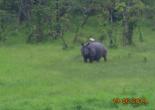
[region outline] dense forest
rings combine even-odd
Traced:
[[[68,38],[73,42],[77,42],[81,43],[82,42],[89,37],[92,36],[101,41],[107,38],[108,40],[108,45],[111,47],[117,47],[118,41],[115,35],[118,27],[120,32],[121,46],[130,45],[134,44],[133,35],[136,28],[139,34],[139,39],[142,43],[143,39],[143,33],[141,27],[144,23],[149,25],[153,27],[153,23],[155,20],[154,12],[155,14],[154,8],[155,0],[0,0],[0,42],[4,43],[11,38],[13,34],[8,32],[12,31],[15,34],[21,33],[22,30],[27,30],[24,35],[19,36],[22,37],[24,36],[25,42],[30,43],[36,43],[40,42],[51,41],[61,39],[65,48],[69,46],[65,39],[64,34],[67,33],[73,33],[72,37]],[[86,26],[93,27],[99,27],[98,35],[86,35],[88,36],[81,35],[81,30],[85,29]]]
[[[155,0],[0,0],[0,110],[155,110]]]

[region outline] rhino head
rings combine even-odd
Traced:
[[[89,46],[88,48],[89,43],[85,44],[82,43],[81,45],[82,45],[81,51],[82,55],[86,57],[87,56],[89,56],[90,52]]]

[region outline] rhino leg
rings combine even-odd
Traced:
[[[105,63],[107,60],[107,56],[105,55],[103,56]]]
[[[92,63],[93,62],[93,58],[89,58],[89,62]]]
[[[96,61],[99,62],[100,60],[100,58],[97,58]]]
[[[88,62],[88,58],[86,57],[83,58],[83,59],[86,64]]]

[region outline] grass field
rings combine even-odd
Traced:
[[[144,43],[136,43],[136,47],[121,47],[117,49],[109,49],[108,62],[104,62],[102,58],[100,63],[87,64],[83,63],[82,58],[80,55],[80,46],[76,46],[70,49],[66,50],[62,50],[61,46],[57,43],[51,44],[40,44],[36,45],[20,44],[5,46],[0,46],[0,110],[134,110],[155,110],[155,52],[155,43],[154,32],[145,31],[144,36],[147,36]],[[137,97],[146,98],[150,104],[144,105],[140,105],[130,104],[126,105],[120,104],[113,104],[112,99],[117,97],[122,98],[130,97],[128,98]]]

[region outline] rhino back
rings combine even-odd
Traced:
[[[107,50],[102,43],[98,42],[92,42],[89,46],[90,48],[94,48],[96,50],[96,54],[100,57],[106,54],[107,54]]]

